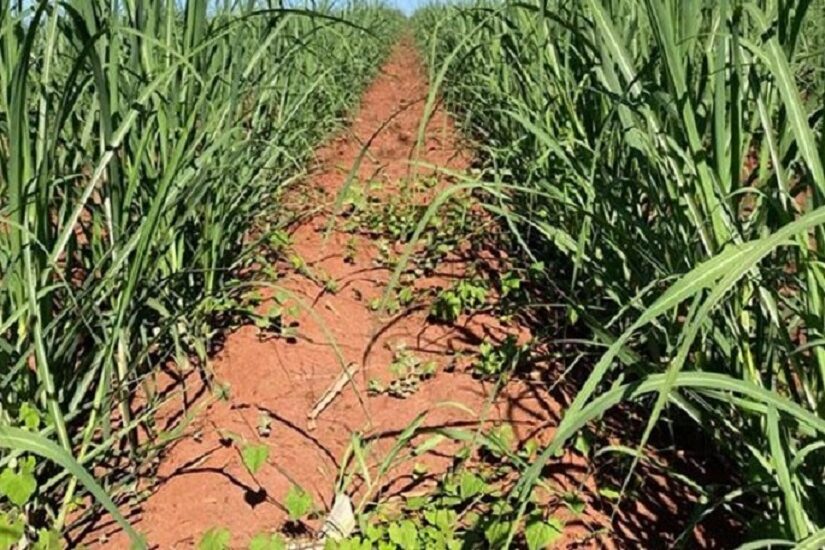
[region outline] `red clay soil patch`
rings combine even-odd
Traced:
[[[330,509],[341,460],[355,432],[379,438],[375,454],[390,447],[397,435],[424,410],[430,410],[425,426],[475,426],[493,387],[463,372],[444,370],[458,350],[473,348],[486,338],[500,338],[508,331],[526,339],[530,332],[522,327],[503,328],[493,317],[462,318],[453,327],[429,323],[426,310],[415,310],[387,321],[370,309],[370,301],[382,295],[392,273],[372,264],[378,252],[372,238],[335,231],[325,240],[329,208],[316,208],[317,213],[304,219],[292,232],[292,250],[310,269],[326,273],[338,290],[331,294],[323,283],[293,271],[277,282],[313,310],[298,314],[299,337],[262,339],[254,326],[245,326],[228,335],[212,365],[218,382],[229,387],[229,399],[214,402],[190,425],[185,436],[172,445],[162,458],[153,492],[136,510],[128,510],[134,525],[157,548],[187,548],[196,545],[201,535],[212,527],[228,527],[238,548],[259,532],[278,532],[288,523],[283,499],[294,483],[310,493],[317,505]],[[409,178],[413,151],[428,89],[422,65],[410,38],[401,40],[365,96],[350,129],[317,153],[317,168],[309,178],[311,187],[319,189],[323,204],[332,204],[364,144],[373,138],[358,172],[361,181],[380,181],[390,193]],[[558,420],[560,407],[536,382],[515,381],[496,400],[487,420],[509,423],[520,441],[532,436],[546,442]],[[440,366],[439,372],[408,397],[367,396],[367,379],[383,377],[399,344]],[[467,169],[470,157],[459,147],[455,126],[445,112],[437,111],[430,122],[420,154],[421,162],[459,172]],[[243,465],[236,447],[225,444],[227,432],[270,447],[268,462],[253,478]],[[320,414],[314,427],[306,418],[316,403],[341,376],[343,366],[331,343],[336,343],[345,363],[359,367],[354,386],[347,384]],[[569,455],[553,463],[562,485],[593,485],[582,480],[587,469],[582,459]],[[122,549],[129,546],[123,534],[110,523],[84,535],[86,544]],[[453,459],[449,445],[421,459],[435,476],[449,468]],[[425,284],[448,286],[450,278],[464,272],[462,262],[451,262],[438,268],[438,276]],[[570,524],[568,537],[579,538],[605,520],[588,516]],[[409,472],[395,471],[388,492],[406,485]],[[263,414],[272,420],[266,437],[256,428]],[[459,403],[476,414],[437,405],[447,402]],[[355,239],[354,261],[343,252],[351,238]],[[307,522],[309,530],[319,528],[318,522]]]

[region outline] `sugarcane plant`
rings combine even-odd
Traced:
[[[825,444],[825,201],[822,29],[825,7],[823,1],[699,0],[539,0],[514,3],[481,2],[431,6],[416,14],[419,42],[429,61],[433,105],[441,93],[488,161],[481,178],[467,183],[485,195],[490,210],[501,217],[526,261],[546,265],[545,292],[567,303],[570,323],[587,331],[591,339],[582,356],[599,349],[600,360],[589,362],[581,383],[550,445],[520,480],[511,495],[523,513],[546,462],[609,409],[632,400],[649,411],[621,490],[627,490],[654,427],[666,417],[682,428],[708,433],[718,451],[734,463],[734,479],[722,487],[706,488],[697,519],[720,507],[745,526],[744,537],[818,546],[825,537]],[[507,541],[514,541],[517,520]]]

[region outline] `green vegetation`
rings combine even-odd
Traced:
[[[357,533],[339,544],[329,544],[331,548],[364,550],[372,548],[413,550],[420,549],[500,548],[504,545],[514,525],[511,518],[515,512],[512,501],[507,499],[504,487],[536,458],[540,446],[534,438],[517,445],[511,427],[505,424],[484,431],[454,427],[423,428],[427,418],[427,412],[421,414],[403,430],[388,453],[381,455],[376,452],[375,441],[354,436],[345,457],[340,484],[344,489],[356,477],[366,482],[366,490],[357,508]],[[561,538],[567,521],[578,518],[584,510],[583,500],[575,493],[556,495],[551,487],[540,481],[526,509],[525,521],[515,540],[517,547],[535,550],[546,548]],[[434,488],[402,495],[386,495],[381,492],[383,475],[396,468],[411,467],[413,481],[430,479],[430,471],[418,460],[433,448],[452,443],[456,464],[449,472],[438,478]],[[485,460],[474,459],[482,454]]]
[[[391,378],[385,386],[379,379],[371,379],[368,384],[368,391],[372,395],[386,394],[399,399],[403,399],[417,392],[423,382],[434,377],[437,373],[437,364],[431,360],[425,361],[404,347],[400,346],[394,353],[394,357],[388,368]]]
[[[471,312],[483,306],[487,299],[487,290],[481,281],[462,279],[450,287],[441,291],[436,298],[431,308],[431,316],[437,320],[448,323],[456,321],[461,314]]]
[[[293,485],[284,498],[284,504],[287,509],[291,521],[299,521],[305,516],[311,512],[313,507],[313,503],[311,495],[302,489]]]
[[[96,479],[117,502],[130,498],[129,484],[171,436],[152,424],[152,411],[160,403],[152,384],[156,366],[175,362],[183,375],[194,367],[208,374],[207,356],[217,325],[243,312],[243,296],[251,283],[238,281],[237,272],[252,261],[254,246],[247,235],[278,244],[278,192],[297,174],[319,140],[336,128],[385,54],[399,17],[392,11],[364,4],[306,9],[277,7],[272,3],[195,0],[16,2],[1,0],[0,5],[0,449],[0,548],[51,540],[78,501],[78,482],[111,507],[105,493],[85,472],[105,463],[111,467]],[[254,471],[266,458],[259,448],[244,449],[244,462]],[[144,404],[136,413],[133,404],[138,392]]]
[[[428,120],[442,97],[476,147],[481,165],[442,192],[436,178],[416,179],[387,196],[380,183],[354,181],[368,148],[362,150],[336,202],[350,238],[340,252],[348,264],[360,262],[358,240],[367,237],[378,250],[372,269],[395,269],[388,289],[368,306],[394,314],[424,306],[431,322],[449,324],[483,311],[506,325],[517,315],[531,320],[532,341],[486,339],[470,354],[470,373],[497,392],[542,350],[564,347],[564,372],[551,388],[575,392],[552,437],[516,442],[507,425],[490,426],[483,410],[474,428],[423,428],[428,411],[422,412],[379,458],[375,439],[354,432],[337,481],[340,495],[360,491],[344,548],[546,547],[561,538],[567,521],[585,511],[583,494],[549,485],[543,474],[548,461],[572,452],[593,461],[603,451],[626,457],[620,479],[600,484],[599,495],[612,506],[634,497],[643,466],[659,462],[650,445],[661,432],[700,434],[723,460],[729,478],[704,487],[687,480],[696,494],[693,522],[721,510],[753,544],[817,548],[825,541],[825,0],[477,0],[435,4],[419,11],[412,21],[432,84],[414,150],[421,152]],[[285,187],[300,177],[314,147],[342,122],[399,32],[400,15],[370,1],[342,4],[212,0],[0,1],[0,547],[57,548],[66,525],[106,508],[140,548],[144,544],[116,508],[140,500],[136,480],[151,473],[160,452],[198,410],[185,411],[178,426],[160,428],[152,417],[167,398],[154,385],[161,364],[210,381],[209,357],[222,330],[249,321],[261,331],[295,339],[296,328],[286,321],[301,309],[283,292],[267,299],[259,288],[279,277],[270,258],[277,256],[332,295],[348,287],[293,251],[281,198]],[[389,381],[371,380],[369,392],[406,399],[439,373],[437,365],[399,347],[389,368]],[[417,459],[441,444],[453,445],[455,462],[420,495],[385,496],[389,471],[407,465],[415,482],[430,474]],[[646,413],[618,445],[598,446],[604,416],[621,407]],[[251,478],[273,461],[268,444],[226,434]],[[311,494],[294,484],[281,499],[292,524],[321,517]],[[464,255],[463,276],[435,290],[417,282],[434,276],[440,262]],[[219,525],[202,535],[198,548],[228,548],[233,533]],[[250,548],[284,548],[285,538],[268,532],[253,538]],[[485,272],[478,251],[492,245],[503,249]],[[270,437],[273,417],[260,415],[256,433]],[[214,398],[228,397],[228,387],[213,384]]]
[[[544,464],[609,409],[633,400],[649,411],[637,445],[644,452],[654,427],[666,418],[681,430],[702,430],[732,463],[735,477],[719,487],[706,487],[696,518],[721,506],[745,525],[745,538],[817,543],[825,531],[824,456],[825,424],[825,139],[823,129],[823,32],[825,6],[821,1],[691,0],[530,0],[518,3],[461,3],[424,8],[415,18],[419,40],[429,59],[432,107],[441,92],[488,163],[480,181],[471,182],[506,226],[525,263],[544,262],[546,277],[534,290],[536,304],[553,300],[567,303],[570,328],[589,335],[592,345],[581,345],[582,359],[598,351],[598,361],[580,361],[585,379],[553,439],[510,492],[510,542],[525,518]],[[637,452],[615,497],[628,497],[640,458]]]

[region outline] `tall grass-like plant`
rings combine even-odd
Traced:
[[[719,451],[730,457],[739,470],[722,502],[755,503],[756,513],[742,518],[749,526],[747,536],[816,545],[825,528],[825,297],[825,141],[823,137],[822,24],[825,6],[822,1],[690,0],[530,0],[516,3],[464,3],[426,8],[417,15],[419,34],[441,93],[478,141],[494,177],[484,184],[494,210],[503,215],[526,256],[548,266],[548,279],[605,352],[592,367],[548,448],[520,481],[513,495],[524,509],[544,464],[584,426],[621,402],[633,400],[646,404],[649,416],[638,448],[643,449],[656,423],[677,409],[715,439]]]
[[[136,431],[148,418],[133,416],[132,400],[140,384],[149,388],[157,365],[173,362],[185,371],[193,358],[203,367],[214,330],[210,322],[233,287],[235,273],[246,259],[247,233],[254,223],[277,214],[277,194],[281,184],[296,175],[318,141],[339,123],[384,54],[398,15],[380,6],[357,3],[305,9],[295,4],[193,0],[22,2],[0,1],[0,428],[24,429],[57,442],[64,454],[87,469],[114,458],[137,464],[146,458]],[[0,497],[0,521],[12,523],[38,509],[60,528],[74,499],[76,479],[46,463],[28,467],[28,450],[5,444],[13,452],[0,455],[0,471],[28,487],[35,478],[40,489]],[[101,477],[108,490],[123,481]]]

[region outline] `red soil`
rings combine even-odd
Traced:
[[[194,547],[203,533],[213,527],[227,527],[233,535],[233,547],[243,547],[254,534],[281,531],[288,518],[281,502],[293,483],[311,493],[317,505],[330,509],[342,458],[354,433],[380,437],[371,460],[378,462],[400,432],[423,411],[430,410],[424,425],[476,427],[493,388],[464,372],[443,370],[458,350],[473,349],[486,338],[500,339],[508,331],[526,339],[530,332],[522,327],[504,329],[494,318],[477,315],[447,327],[429,322],[425,309],[408,312],[388,320],[371,311],[369,301],[381,296],[392,274],[372,264],[379,254],[372,239],[356,236],[356,261],[347,263],[344,252],[350,234],[334,231],[326,241],[323,234],[331,212],[315,201],[332,204],[362,148],[379,128],[359,169],[361,181],[381,181],[388,192],[398,189],[410,177],[412,155],[428,89],[421,62],[409,38],[398,43],[380,74],[366,92],[350,129],[317,153],[317,167],[308,180],[315,193],[306,196],[318,212],[294,227],[292,249],[311,269],[326,273],[337,282],[338,293],[326,292],[323,285],[293,271],[277,282],[312,310],[298,316],[300,337],[290,342],[283,338],[262,339],[254,326],[244,326],[229,335],[212,365],[218,382],[230,386],[229,400],[211,403],[163,457],[152,494],[130,516],[136,529],[157,549]],[[560,404],[548,396],[541,382],[513,381],[495,401],[486,421],[510,423],[519,441],[537,436],[546,443],[559,419]],[[385,396],[367,397],[366,383],[369,378],[386,378],[394,348],[401,343],[420,357],[435,359],[443,369],[405,400]],[[455,125],[446,113],[438,109],[429,125],[420,158],[423,163],[459,172],[468,168],[469,156],[459,147]],[[549,475],[561,487],[587,487],[587,495],[596,494],[585,460],[571,453],[555,461]],[[346,363],[361,366],[354,379],[357,393],[349,383],[320,415],[314,430],[308,425],[307,414],[341,374],[343,368],[330,342],[335,341]],[[254,478],[243,467],[237,449],[221,440],[227,431],[270,447],[269,461]],[[128,547],[125,536],[110,523],[84,536],[87,544],[116,548]],[[588,513],[568,525],[567,540],[572,541],[606,523],[588,507]],[[443,446],[420,460],[435,477],[451,465],[453,447]],[[459,261],[438,267],[438,276],[416,285],[446,286],[467,267]],[[393,472],[388,494],[411,482],[408,467]],[[262,413],[272,417],[271,434],[262,438],[255,427]],[[447,402],[459,403],[476,414],[438,405]],[[648,525],[653,523],[644,512],[635,520]],[[601,535],[595,545],[616,546]],[[308,522],[309,529],[318,528],[318,522]]]

